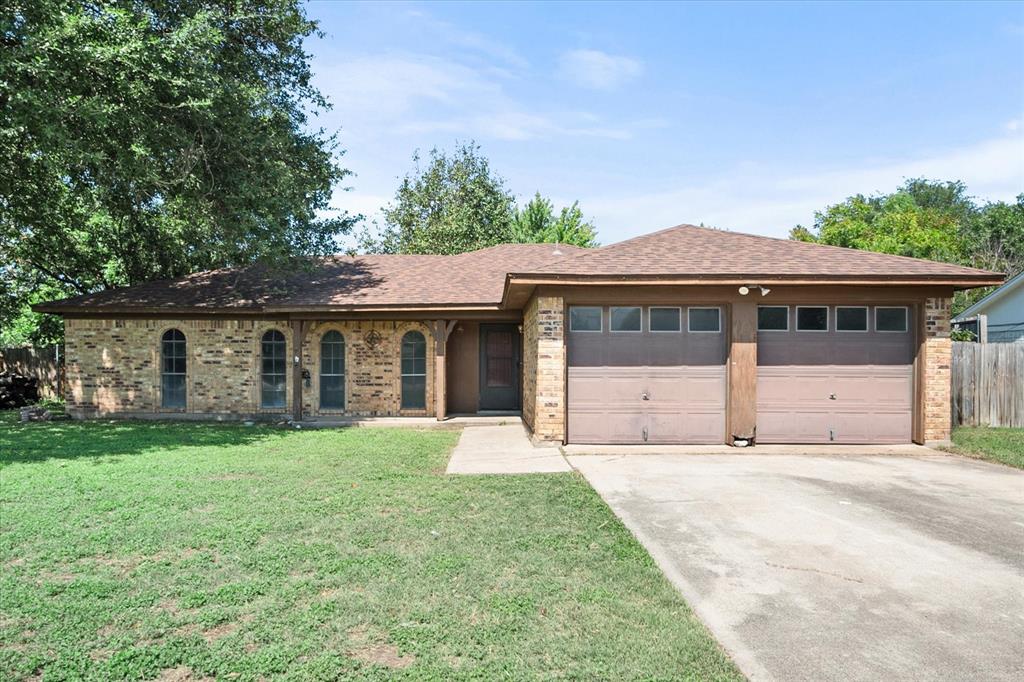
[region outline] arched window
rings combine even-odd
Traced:
[[[261,408],[283,408],[286,404],[286,344],[284,335],[278,330],[270,330],[263,335],[261,343],[262,369],[261,378]]]
[[[345,343],[344,338],[340,332],[332,330],[323,335],[321,342],[320,367],[320,408],[325,409],[345,409]]]
[[[179,329],[169,329],[163,335],[161,341],[161,368],[162,408],[181,409],[186,408],[186,372],[187,368],[186,351],[186,340],[184,335]]]
[[[410,331],[403,336],[401,347],[401,408],[406,409],[424,409],[426,405],[426,342],[423,334],[417,331]]]

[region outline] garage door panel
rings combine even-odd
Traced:
[[[571,413],[568,437],[571,442],[582,443],[626,443],[635,442],[644,427],[643,415],[634,411],[601,410],[599,411],[575,411]]]
[[[908,442],[911,438],[913,387],[912,366],[865,366],[791,366],[759,367],[757,386],[758,421],[757,426],[757,441],[763,443],[827,442],[846,443],[885,443]]]
[[[568,383],[568,388],[576,397],[575,404],[579,407],[589,407],[602,404],[603,380],[600,376],[575,376],[570,372]]]
[[[758,405],[767,407],[776,406],[789,406],[800,403],[815,404],[824,396],[828,395],[830,378],[826,375],[802,372],[795,368],[785,368],[780,371],[775,369],[759,368],[757,388]]]
[[[719,410],[702,411],[686,410],[682,412],[659,412],[653,411],[648,413],[648,443],[671,443],[714,444],[722,442],[725,425],[723,412]]]
[[[835,442],[840,443],[905,443],[911,439],[911,427],[904,411],[887,412],[878,410],[871,411],[836,413],[832,422],[835,430]]]
[[[910,410],[912,403],[912,373],[908,368],[897,376],[885,375],[873,373],[858,377],[845,377],[835,382],[834,391],[839,402],[843,404],[860,403],[897,409]]]
[[[576,443],[643,443],[646,428],[647,443],[721,443],[725,437],[726,373],[724,366],[713,367],[570,367],[568,372],[569,404],[568,441]],[[649,399],[642,400],[645,392]]]
[[[799,410],[793,409],[771,409],[763,410],[759,408],[757,420],[757,440],[764,443],[779,442],[829,442],[827,437],[830,413],[826,411]]]

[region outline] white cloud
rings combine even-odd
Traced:
[[[1024,136],[1018,131],[966,147],[922,155],[918,158],[878,160],[853,168],[812,169],[790,172],[780,168],[748,163],[700,183],[692,183],[661,191],[618,196],[598,195],[580,198],[580,203],[598,226],[602,242],[609,243],[682,222],[699,223],[732,230],[782,237],[796,224],[813,225],[814,212],[854,194],[871,194],[892,191],[906,179],[920,177],[937,180],[963,180],[971,194],[982,200],[1011,200],[1024,189]]]
[[[573,120],[573,116],[561,115],[555,118],[519,111],[496,111],[481,115],[456,117],[442,120],[422,120],[399,125],[394,131],[399,134],[417,135],[427,133],[443,132],[463,136],[495,139],[509,141],[517,141],[548,137],[587,137],[620,140],[632,139],[632,134],[628,129],[593,125]]]
[[[559,73],[565,78],[582,87],[603,90],[611,90],[639,76],[643,70],[642,62],[630,57],[612,55],[598,50],[579,49],[566,52],[560,58]]]
[[[440,20],[418,9],[414,9],[407,12],[407,16],[419,24],[424,31],[430,33],[436,38],[451,45],[480,53],[503,62],[517,69],[522,69],[528,66],[527,60],[514,49],[498,41],[494,37],[461,28],[449,22]]]
[[[484,78],[475,70],[451,61],[424,55],[399,55],[390,54],[362,57],[332,65],[322,71],[320,78],[330,83],[330,89],[342,95],[336,98],[338,110],[361,119],[379,120],[404,115],[424,100],[454,106],[469,98],[493,98],[501,96],[501,88],[497,83]]]
[[[549,112],[534,110],[532,102],[521,103],[507,94],[501,78],[488,68],[477,69],[452,60],[418,54],[388,54],[358,58],[334,64],[322,70],[322,78],[330,81],[330,89],[344,95],[335,97],[337,110],[349,136],[419,135],[433,133],[452,133],[456,136],[517,141],[550,137],[588,137],[623,140],[632,138],[632,128],[648,128],[659,124],[647,118],[622,125],[607,125],[599,115],[586,112]]]

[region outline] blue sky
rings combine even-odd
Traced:
[[[1009,200],[1024,189],[1024,3],[851,4],[769,3],[616,4],[612,3],[309,3],[308,11],[327,36],[308,42],[316,84],[335,105],[314,122],[340,134],[351,191],[335,193],[334,206],[373,217],[392,196],[416,149],[451,148],[457,140],[476,140],[513,192],[523,200],[539,190],[560,205],[578,200],[605,244],[682,222],[782,237],[795,223],[812,224],[814,211],[852,194],[891,191],[908,176],[964,180],[977,198]]]

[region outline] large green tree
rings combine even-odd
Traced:
[[[577,203],[555,214],[553,204],[539,194],[521,209],[517,208],[515,198],[507,188],[504,179],[494,172],[476,142],[459,143],[451,153],[433,148],[424,162],[417,151],[413,157],[414,169],[402,179],[393,201],[382,209],[382,225],[364,230],[359,239],[358,250],[375,253],[454,254],[504,243],[522,242],[537,243],[557,241],[585,246],[596,246],[596,231],[592,224],[586,221]]]
[[[375,253],[454,254],[512,241],[515,206],[514,196],[506,189],[504,179],[492,172],[489,162],[475,142],[459,143],[451,153],[433,148],[424,166],[418,151],[413,154],[414,169],[403,178],[392,203],[382,209],[383,225],[374,233],[367,229],[361,236],[360,249]]]
[[[531,200],[521,208],[516,210],[513,231],[513,240],[522,243],[557,243],[570,244],[587,248],[597,246],[596,229],[584,216],[577,202],[562,208],[556,213],[552,202],[537,192]]]
[[[40,293],[82,293],[210,268],[263,260],[271,262],[334,251],[336,237],[351,230],[354,217],[326,211],[335,184],[349,173],[338,164],[341,152],[333,135],[308,126],[308,117],[329,105],[313,86],[303,40],[318,31],[298,0],[237,0],[230,2],[192,0],[6,0],[0,10],[0,243],[6,289],[21,298],[21,306],[4,305],[0,325],[10,329],[12,310],[24,320],[24,304]]]
[[[942,261],[999,271],[1011,275],[1024,270],[1024,194],[1019,195],[1015,203],[995,202],[980,204],[973,199],[962,181],[940,182],[912,178],[892,193],[872,196],[856,195],[816,213],[813,230],[797,225],[789,234],[792,239]],[[961,310],[987,292],[986,289],[958,293],[954,305],[955,311]]]

